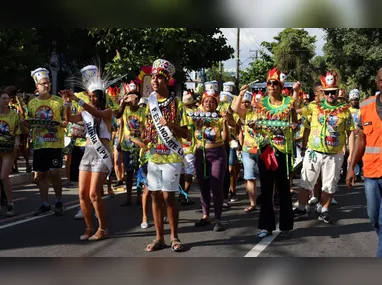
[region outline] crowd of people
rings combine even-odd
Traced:
[[[244,172],[245,186],[250,204],[242,210],[248,212],[259,211],[258,238],[269,236],[276,230],[275,204],[279,205],[279,228],[283,237],[289,237],[296,221],[314,207],[318,220],[329,224],[333,222],[329,209],[336,202],[333,197],[341,177],[351,188],[356,178],[364,176],[369,215],[378,236],[382,237],[380,216],[381,186],[381,96],[377,94],[360,103],[360,92],[356,89],[350,90],[348,98],[345,91],[339,89],[338,74],[329,70],[313,87],[314,97],[303,93],[301,83],[296,81],[291,90],[283,87],[286,77],[277,67],[267,73],[265,92],[253,92],[246,84],[234,95],[235,86],[234,82],[225,82],[221,91],[217,81],[205,82],[203,94],[197,98],[191,91],[184,91],[182,98],[177,97],[169,86],[175,73],[175,66],[165,59],[157,59],[150,68],[152,94],[142,98],[139,86],[133,81],[124,85],[120,96],[107,92],[114,83],[119,82],[123,78],[112,79],[95,65],[89,65],[80,70],[80,77],[71,79],[73,84],[84,91],[76,93],[68,89],[62,90],[56,95],[52,95],[49,71],[40,67],[31,73],[36,85],[36,96],[29,101],[21,102],[13,85],[3,89],[0,95],[0,131],[1,185],[6,199],[7,217],[16,215],[9,174],[17,169],[17,158],[21,152],[26,160],[27,172],[33,171],[43,202],[34,215],[39,215],[52,211],[48,195],[50,183],[55,191],[56,200],[53,210],[59,216],[64,210],[60,170],[65,156],[67,181],[64,186],[78,186],[80,207],[75,219],[84,219],[86,226],[80,240],[102,240],[109,236],[105,208],[102,197],[104,193],[103,185],[107,184],[107,194],[113,197],[112,172],[117,180],[114,187],[126,187],[126,199],[120,206],[132,206],[133,183],[137,184],[137,203],[142,209],[142,229],[149,226],[148,210],[151,197],[156,238],[145,247],[146,252],[165,248],[164,223],[167,218],[171,232],[170,236],[171,250],[178,252],[184,248],[178,234],[179,211],[178,204],[188,205],[195,203],[188,194],[195,179],[200,193],[202,216],[195,223],[195,227],[205,227],[213,223],[213,231],[225,232],[223,209],[238,200],[235,187],[242,167]],[[301,176],[297,207],[293,208],[292,197],[292,183],[296,173]],[[92,221],[92,204],[99,224],[95,231]],[[382,68],[377,75],[377,87],[382,91]],[[33,148],[33,167],[29,163],[29,147]],[[380,239],[377,256],[382,256],[382,238]],[[261,191],[257,192],[258,179]],[[211,203],[214,214],[211,219]]]

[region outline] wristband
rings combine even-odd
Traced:
[[[64,108],[65,106],[67,108],[72,106],[72,102],[65,102],[64,104]]]
[[[81,98],[78,102],[78,105],[82,107],[83,107],[85,103]]]

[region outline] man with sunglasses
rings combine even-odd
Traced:
[[[334,223],[329,214],[329,208],[333,195],[337,189],[337,185],[344,157],[343,149],[346,143],[346,136],[352,139],[354,127],[352,117],[347,105],[338,102],[338,93],[337,74],[333,72],[328,72],[325,77],[320,75],[320,77],[325,99],[320,102],[310,104],[298,111],[304,116],[311,116],[310,132],[308,146],[303,162],[303,167],[301,173],[301,189],[299,192],[299,205],[294,211],[294,218],[308,215],[305,207],[309,196],[309,192],[313,190],[320,174],[322,179],[322,188],[321,203],[322,207],[317,207],[318,219],[326,223]],[[352,152],[352,145],[349,149],[350,155]]]

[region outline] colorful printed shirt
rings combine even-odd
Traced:
[[[183,139],[182,137],[182,145],[185,156],[187,154],[191,154],[195,152],[195,135],[194,137],[195,130],[195,126],[193,121],[191,117],[189,116],[190,112],[195,112],[196,110],[196,108],[189,108],[185,107],[186,112],[187,116],[187,120],[188,124],[187,124],[191,139]]]
[[[131,137],[141,140],[141,135],[144,129],[146,117],[146,108],[138,108],[137,111],[132,111],[129,106],[126,106],[122,117],[123,123],[123,133],[122,131],[123,138],[121,143],[121,147],[122,151],[129,151],[138,147],[131,141]]]
[[[320,152],[334,154],[342,152],[346,142],[347,132],[354,130],[354,124],[353,119],[347,105],[343,104],[335,106],[331,106],[326,103],[326,101],[322,101],[318,103],[313,102],[302,109],[302,115],[307,116],[311,116],[310,129],[311,129],[308,143],[308,147],[313,150]]]
[[[350,107],[349,110],[352,116],[355,128],[357,126],[360,118],[360,108],[356,109],[358,108]]]
[[[255,130],[248,126],[248,122],[253,120],[254,122],[257,118],[257,114],[251,110],[248,110],[246,115],[244,127],[243,132],[244,135],[243,142],[242,150],[245,152],[250,152],[248,153],[254,154],[258,152],[259,144],[263,144],[263,138],[260,132]]]
[[[52,95],[50,99],[41,100],[38,97],[31,100],[28,105],[28,117],[31,119],[40,119],[54,121],[61,123],[64,119],[64,114],[63,100],[60,96]],[[33,147],[35,150],[39,149],[48,148],[64,148],[64,128],[60,126],[48,127],[38,127],[33,129],[32,134]]]
[[[21,134],[21,131],[19,127],[19,116],[16,111],[12,110],[10,110],[10,111],[7,115],[3,114],[0,114],[0,141],[13,141],[15,136]]]
[[[223,118],[220,117],[219,119],[215,120],[209,120],[204,122],[200,120],[198,120],[194,122],[196,130],[194,135],[196,142],[196,147],[205,146],[205,144],[214,144],[223,142],[222,134],[223,128]]]
[[[288,124],[292,122],[292,118],[290,110],[293,106],[294,102],[292,97],[286,96],[282,96],[282,105],[272,105],[270,101],[270,97],[266,96],[261,99],[255,112],[256,112],[258,118],[262,123],[261,127],[258,127],[258,133],[259,131],[264,139],[260,144],[260,148],[264,144],[268,142],[274,147],[283,153],[291,153],[293,149],[293,134],[292,129],[288,126],[268,126],[268,124],[279,123],[284,123]]]
[[[150,149],[150,154],[149,161],[157,164],[174,163],[183,163],[183,158],[176,153],[175,153],[164,144],[157,133],[154,123],[152,120],[150,112],[149,105],[147,106],[146,131],[146,142],[148,142],[148,146]],[[181,127],[187,126],[188,122],[186,112],[183,103],[179,99],[175,97],[169,104],[160,108],[162,114],[166,119],[166,120],[174,123]],[[167,98],[163,98],[165,99],[158,100],[158,103],[163,103],[167,101]],[[177,137],[177,141],[181,143],[181,138]]]

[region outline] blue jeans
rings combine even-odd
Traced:
[[[365,193],[367,201],[367,210],[369,218],[377,233],[379,237],[378,247],[377,252],[377,257],[382,257],[382,210],[381,212],[382,204],[382,178],[365,178],[364,183],[365,181]]]

